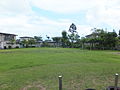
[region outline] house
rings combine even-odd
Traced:
[[[34,40],[34,38],[33,37],[25,36],[24,37],[20,37],[20,46],[21,48],[26,47],[30,47],[35,46],[35,45],[28,43],[32,40]]]
[[[83,46],[82,44],[82,47],[86,47],[88,49],[94,49],[98,48],[99,43],[98,40],[99,38],[98,33],[91,33],[93,34],[86,35],[84,39],[83,38],[84,44]]]
[[[42,47],[43,43],[43,41],[36,41],[36,47]]]
[[[39,41],[32,37],[26,36],[22,37],[20,37],[20,44],[21,48],[24,47],[41,47],[43,42],[44,41],[40,41],[39,39]]]
[[[16,42],[16,36],[18,35],[6,33],[0,33],[0,49],[14,48],[19,48],[19,44],[16,44],[15,40]]]
[[[54,45],[54,47],[61,47],[62,45],[62,37],[52,37],[53,41],[51,43],[55,44]]]
[[[33,39],[33,37],[23,36],[25,37],[20,37],[20,41],[24,41],[24,40],[28,41],[32,39]]]
[[[45,40],[42,45],[44,47],[55,47],[55,44],[56,42],[49,40]]]
[[[59,43],[55,41],[50,40],[47,40],[43,41],[43,42],[42,46],[45,47],[61,47],[62,45],[59,41]]]

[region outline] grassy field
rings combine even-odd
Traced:
[[[54,48],[30,48],[28,49],[18,49],[4,50],[0,50],[0,90],[58,90],[58,76],[61,75],[63,76],[63,90],[83,90],[86,88],[95,88],[98,90],[105,90],[105,87],[109,86],[114,85],[114,75],[116,72],[120,74],[120,52],[116,51],[93,51],[76,49],[72,49]],[[120,87],[120,82],[119,85]]]

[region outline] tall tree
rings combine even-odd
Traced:
[[[116,45],[117,41],[117,36],[116,32],[112,31],[114,32],[108,32],[106,36],[106,47],[111,48],[109,49],[113,49]]]
[[[69,43],[68,36],[67,37],[67,33],[64,29],[64,31],[62,31],[62,46],[64,47],[68,47]]]
[[[72,23],[69,28],[69,32],[73,33],[77,32],[77,30],[76,32],[77,28],[75,24],[73,23]]]
[[[88,40],[88,41],[90,44],[90,48],[92,49],[97,46],[97,48],[104,49],[112,49],[116,46],[117,40],[117,35],[114,29],[113,32],[109,32],[102,30],[104,29],[99,29],[93,28],[95,29],[91,29],[93,30],[92,34],[88,35],[89,36],[90,36]]]
[[[76,25],[73,23],[72,23],[69,28],[69,32],[72,33],[68,35],[69,38],[71,43],[71,47],[74,47],[74,43],[78,40],[80,36],[78,34]]]
[[[82,49],[86,48],[85,47],[86,38],[85,37],[81,37],[80,41],[82,45]]]
[[[120,29],[118,35],[119,41],[120,39]]]

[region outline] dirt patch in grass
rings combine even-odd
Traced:
[[[46,88],[40,84],[34,84],[32,85],[28,85],[21,89],[22,90],[46,90]]]
[[[120,55],[120,52],[115,53]]]
[[[115,52],[113,53],[111,54],[115,54],[120,55],[120,52]]]

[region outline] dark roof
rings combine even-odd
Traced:
[[[23,37],[19,37],[22,38],[34,38],[32,37],[25,36]]]
[[[0,34],[7,35],[11,35],[16,36],[18,35],[6,33],[1,33],[0,31]]]
[[[88,34],[90,35],[86,35],[85,37],[90,37],[94,34]]]
[[[57,37],[51,37],[54,38],[63,38],[59,36],[60,37],[55,36]]]
[[[98,33],[94,33],[84,36],[88,38],[94,36],[95,37],[99,35]]]

